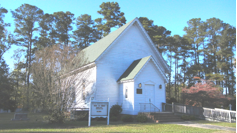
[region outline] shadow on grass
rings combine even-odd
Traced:
[[[71,121],[66,121],[66,122],[61,124],[59,123],[48,123],[43,121],[43,116],[46,114],[34,113],[29,113],[28,116],[29,120],[25,121],[12,121],[10,120],[14,117],[14,113],[1,113],[0,116],[0,130],[15,129],[56,129],[64,129],[77,128],[88,127],[88,121],[75,121],[77,120]],[[110,125],[120,126],[122,125],[131,126],[131,127],[136,125],[134,124],[140,124],[137,122],[129,122],[115,121],[117,122],[110,121]],[[104,120],[98,120],[94,119],[91,123],[91,126],[102,126],[102,127],[107,125],[107,123],[106,119]],[[144,123],[144,125],[149,124],[156,124],[154,123]]]

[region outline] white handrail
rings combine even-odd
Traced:
[[[214,108],[215,110],[219,110],[229,112],[236,113],[236,111],[228,110],[224,109]]]
[[[160,112],[160,109],[153,104],[151,103],[139,103],[140,105],[140,112],[156,112]],[[143,105],[144,105],[144,106],[143,107]],[[146,106],[147,105],[149,106]],[[156,110],[157,110],[158,111],[156,111]]]

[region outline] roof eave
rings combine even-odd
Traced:
[[[130,82],[134,82],[134,79],[126,79],[118,81],[118,83],[125,83]]]

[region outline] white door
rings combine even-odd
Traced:
[[[155,100],[154,95],[155,97],[155,92],[154,87],[155,89],[154,85],[152,85],[146,84],[145,87],[145,103],[150,103],[155,104]]]
[[[154,87],[155,89],[154,85],[145,84],[147,85],[145,85],[144,94],[145,94],[144,97],[144,104],[142,104],[141,108],[143,109],[140,109],[144,111],[142,112],[154,112],[154,108],[153,105],[155,105],[155,92]]]

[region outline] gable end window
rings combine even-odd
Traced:
[[[137,89],[136,93],[138,94],[142,94],[142,89]]]

